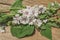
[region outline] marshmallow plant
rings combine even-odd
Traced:
[[[15,24],[22,24],[26,25],[24,24],[33,25],[39,27],[41,26],[43,22],[46,23],[47,21],[47,19],[42,21],[42,20],[38,18],[39,13],[40,14],[42,14],[46,11],[46,7],[42,6],[44,5],[37,6],[39,5],[35,5],[32,7],[28,6],[27,5],[25,9],[18,10],[18,13],[20,14],[16,14],[13,18],[13,19],[12,23]],[[21,16],[19,15],[22,14]]]
[[[12,15],[11,17],[10,14],[8,15],[5,13],[0,13],[0,32],[5,32],[5,28],[10,20],[12,19]]]
[[[16,0],[16,1],[12,6],[10,10],[11,11],[10,14],[6,14],[4,13],[0,14],[0,25],[3,24],[7,26],[11,26],[11,34],[16,37],[19,38],[21,38],[32,35],[35,31],[35,29],[39,29],[38,30],[41,34],[42,35],[46,37],[51,40],[52,40],[52,36],[51,27],[55,27],[60,28],[60,17],[59,19],[60,15],[55,13],[57,13],[57,12],[60,8],[60,4],[55,1],[54,3],[49,3],[47,7],[43,6],[45,5],[41,5],[27,6],[23,6],[22,4],[22,0]],[[54,19],[55,16],[59,16],[55,18]]]

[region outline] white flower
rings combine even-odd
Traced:
[[[51,3],[52,6],[54,6],[54,3]]]
[[[36,24],[39,28],[41,26],[42,22],[40,19],[37,19],[34,23],[35,26]]]
[[[30,6],[26,6],[27,9],[30,9],[32,7]]]
[[[36,22],[37,19],[34,19],[33,22]]]
[[[19,17],[19,14],[16,14],[15,17]]]
[[[5,32],[5,30],[0,30],[0,32]]]
[[[60,7],[60,4],[59,5]]]
[[[30,15],[33,14],[33,9],[32,8],[28,10],[28,11]]]
[[[37,20],[37,26],[40,27],[42,23],[42,21],[41,20]]]
[[[44,24],[45,23],[49,20],[45,19],[47,20],[43,20]]]
[[[38,17],[39,11],[39,7],[40,6],[37,5],[33,6],[33,15],[36,17]]]
[[[38,13],[35,13],[34,16],[37,17],[38,17]]]
[[[16,20],[15,16],[14,18],[13,16],[13,20]]]
[[[20,21],[18,13],[17,16],[16,14],[14,18],[13,16],[13,20],[12,23],[15,24],[20,24],[19,19]]]
[[[25,16],[29,17],[34,16],[35,11],[31,8],[29,9],[24,9],[23,17],[24,16]]]
[[[23,13],[23,16],[28,16],[29,14],[26,8]]]
[[[41,13],[43,8],[43,5],[40,5],[39,8],[39,13]]]
[[[15,15],[15,17],[13,17],[13,19],[12,23],[14,24],[18,24],[22,23],[23,24],[36,25],[39,27],[41,26],[42,22],[40,19],[36,19],[40,13],[44,13],[46,11],[46,7],[45,7],[42,5],[38,6],[40,5],[34,5],[33,7],[30,6],[26,6],[26,9],[18,10],[18,13],[22,13],[22,16],[21,16],[18,14]]]
[[[29,20],[29,25],[33,25],[33,23],[34,17],[30,17]]]
[[[20,19],[20,23],[25,24],[27,24],[29,22],[29,18],[25,17],[27,16],[22,16]]]
[[[12,24],[20,24],[20,22],[16,20],[14,20],[13,19]]]
[[[33,22],[30,22],[29,25],[33,25]]]
[[[19,21],[20,20],[19,17],[13,17],[13,20],[15,20]]]
[[[29,11],[29,9],[24,9],[23,16],[25,16],[29,17],[30,16]]]
[[[35,5],[31,8],[35,10],[33,11],[37,11],[36,12],[39,10],[39,6],[37,5]]]
[[[23,13],[23,10],[18,10],[18,13],[21,13],[19,14]]]
[[[34,9],[38,10],[39,9],[39,5],[35,5],[31,8]]]
[[[39,13],[44,13],[46,11],[46,7],[45,7],[42,5],[40,5],[39,8]]]

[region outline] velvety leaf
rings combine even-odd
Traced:
[[[5,23],[5,24],[12,19],[12,16],[8,15],[5,13],[0,13],[0,23]]]
[[[56,19],[58,18],[51,17],[53,18],[49,18],[48,20],[53,22],[54,21],[58,23],[60,23],[60,18]]]
[[[47,14],[45,12],[44,14],[40,14],[38,17],[41,19],[46,19],[47,18]]]
[[[41,29],[41,34],[46,37],[50,39],[51,40],[52,40],[52,35],[51,28],[51,24],[50,26],[47,22],[47,24],[43,25],[47,28],[44,30]]]
[[[13,10],[20,9],[22,6],[22,1],[24,0],[16,0],[16,2],[12,5],[11,9],[15,9]]]
[[[52,9],[57,10],[58,8],[60,8],[60,6],[59,3],[55,1],[55,2],[53,3],[54,5],[52,6],[52,4],[50,3],[48,4],[48,8],[52,10]],[[53,8],[51,9],[51,8]]]
[[[42,29],[46,29],[45,24],[43,23],[40,28],[40,29],[44,30]]]
[[[22,25],[18,26],[13,26],[11,27],[11,31],[12,35],[17,37],[20,38],[27,36],[32,35],[34,31],[34,26],[26,25]]]
[[[22,1],[24,0],[16,0],[16,1],[12,6],[10,10],[11,12],[9,13],[14,14],[18,13],[18,10],[24,8],[26,8],[22,5]]]
[[[60,8],[60,7],[59,3],[55,1],[55,6],[53,7],[57,8]]]
[[[57,26],[57,24],[55,23],[48,23],[52,26]]]

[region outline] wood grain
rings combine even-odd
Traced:
[[[6,33],[0,33],[0,40],[50,40],[40,34],[40,31],[39,33],[36,29],[35,31],[35,34],[31,36],[19,39],[15,37],[12,36],[10,32],[10,27],[6,27]],[[31,6],[39,4],[38,5],[44,4],[42,5],[46,5],[50,2],[54,2],[55,0],[23,0],[23,5],[27,5]],[[0,0],[0,12],[5,12],[9,11],[9,10],[11,6],[15,1],[16,0]],[[52,29],[52,34],[53,38],[51,39],[56,40],[60,40],[60,29],[56,28],[52,28],[51,31]],[[60,0],[56,0],[57,1],[60,3]]]

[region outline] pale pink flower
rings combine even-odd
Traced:
[[[46,7],[45,7],[42,5],[40,5],[39,8],[39,13],[44,13],[46,11]]]
[[[42,21],[44,22],[45,23],[49,20],[46,19]]]

